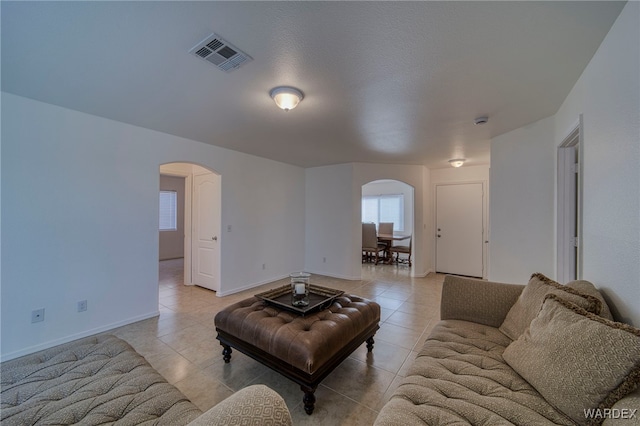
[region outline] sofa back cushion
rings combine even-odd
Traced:
[[[604,417],[596,415],[609,409],[619,400],[636,389],[640,381],[640,330],[629,325],[610,321],[591,313],[551,293],[546,299],[540,312],[522,336],[507,347],[503,354],[504,360],[539,392],[547,401],[580,425],[600,424]]]
[[[601,303],[596,297],[582,293],[572,288],[560,284],[539,273],[534,273],[514,305],[512,306],[499,329],[503,333],[513,340],[515,340],[524,332],[531,322],[537,315],[541,308],[546,295],[551,294],[555,294],[574,303],[592,313],[599,314],[601,310]]]
[[[491,326],[497,328],[502,324],[507,314],[524,289],[524,285],[500,283],[457,276],[447,275],[443,283],[440,310],[440,319],[445,320],[460,320],[473,322]]]

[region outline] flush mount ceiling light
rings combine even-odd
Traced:
[[[452,159],[448,161],[453,167],[457,168],[462,166],[466,160],[467,159]]]
[[[299,90],[292,87],[281,86],[275,88],[271,90],[270,95],[273,99],[279,108],[288,111],[296,107],[298,104],[304,97],[303,93]]]

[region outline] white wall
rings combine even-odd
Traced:
[[[489,165],[481,165],[479,166],[463,166],[459,168],[453,168],[453,167],[438,169],[431,169],[430,173],[432,185],[443,183],[477,182],[479,181],[488,182],[489,178]]]
[[[422,183],[424,197],[422,197],[423,225],[424,233],[422,238],[424,250],[424,267],[425,274],[435,271],[435,263],[433,259],[435,258],[435,224],[433,219],[432,202],[432,194],[431,196],[432,185],[431,174],[429,168],[424,168]]]
[[[158,198],[159,164],[178,161],[198,163],[222,175],[222,225],[225,230],[221,267],[221,293],[229,293],[285,276],[303,266],[304,216],[304,169],[101,118],[4,93],[2,97],[2,272],[1,304],[2,359],[7,359],[120,325],[156,315],[158,311]],[[30,312],[45,307],[45,322],[30,324]],[[88,312],[76,313],[76,302],[87,299]],[[227,225],[232,225],[232,232],[226,232]]]
[[[354,192],[352,183],[353,179],[353,164],[342,164],[332,166],[309,168],[305,170],[306,191],[305,196],[306,201],[305,218],[306,229],[305,240],[305,269],[312,273],[325,275],[354,280],[360,278],[361,272],[359,268],[354,268],[354,263],[358,258],[360,252],[354,252],[351,242],[355,237],[356,230],[353,226],[353,198],[360,195]]]
[[[376,180],[387,179],[398,180],[414,187],[414,203],[415,207],[414,226],[414,260],[411,273],[416,276],[421,276],[427,273],[429,254],[425,252],[424,238],[427,225],[424,209],[424,187],[428,170],[421,166],[352,163],[306,169],[306,205],[305,268],[310,272],[348,279],[361,279],[361,203],[362,185]]]
[[[640,218],[640,98],[640,3],[629,1],[555,117],[555,143],[559,144],[582,114],[584,126],[582,147],[583,155],[583,277],[602,289],[615,308],[616,315],[623,320],[640,326]]]
[[[638,44],[640,37],[640,3],[629,1],[569,95],[554,116],[493,139],[491,149],[491,280],[525,283],[531,273],[537,271],[554,276],[556,162],[557,148],[583,115],[584,127],[582,144],[583,160],[583,209],[582,220],[583,278],[594,283],[611,303],[616,318],[640,326],[640,190],[640,63]]]
[[[554,141],[554,119],[551,117],[494,138],[491,143],[490,196],[489,277],[490,280],[514,283],[526,283],[533,272],[540,272],[550,277],[555,275],[555,234],[554,230],[555,216],[555,191],[556,145]]]

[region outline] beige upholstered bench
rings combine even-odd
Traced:
[[[226,363],[230,362],[233,347],[283,375],[301,386],[305,410],[309,415],[313,412],[315,401],[314,393],[320,382],[357,348],[366,341],[368,351],[373,351],[373,336],[379,327],[380,307],[377,303],[354,295],[344,295],[336,298],[331,306],[326,309],[303,316],[273,306],[254,297],[233,304],[218,313],[215,318],[217,337],[223,347],[223,356]]]

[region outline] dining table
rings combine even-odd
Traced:
[[[397,234],[398,233],[390,234],[378,233],[377,237],[379,242],[386,244],[387,248],[385,250],[385,263],[391,263],[392,259],[391,254],[389,250],[394,241],[400,241],[408,239],[412,236],[409,235]]]

